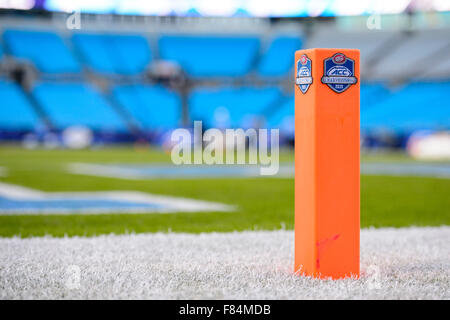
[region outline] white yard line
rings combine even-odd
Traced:
[[[428,163],[361,163],[361,173],[368,175],[377,175],[400,176],[412,176],[429,177],[442,178],[446,179],[450,178],[450,164]]]
[[[416,299],[450,299],[450,260],[448,246],[450,239],[450,227],[383,229],[365,229],[361,231],[361,262],[362,274],[360,280],[350,279],[331,281],[300,277],[293,274],[293,231],[265,231],[225,233],[187,234],[170,234],[107,235],[90,238],[0,238],[0,299],[20,299],[29,298],[58,299],[199,299]]]
[[[0,197],[16,201],[60,201],[60,202],[77,200],[118,201],[125,203],[136,204],[146,204],[156,206],[153,208],[133,208],[108,206],[91,208],[90,207],[73,209],[68,204],[67,208],[53,208],[42,206],[37,206],[30,208],[26,208],[2,207],[0,203],[0,215],[41,214],[70,214],[74,213],[83,214],[99,214],[122,213],[165,213],[184,212],[219,211],[231,211],[236,210],[234,206],[208,201],[197,200],[179,197],[156,195],[142,192],[132,191],[85,192],[43,192],[28,188],[11,184],[0,183]]]
[[[20,200],[27,199],[34,200],[45,199],[45,193],[40,191],[25,187],[17,185],[6,183],[0,183],[0,196],[11,199]]]
[[[67,169],[69,173],[83,175],[93,176],[100,177],[119,178],[131,180],[139,180],[143,178],[141,175],[135,174],[135,170],[127,170],[126,168],[122,168],[118,169],[117,167],[109,165],[96,164],[84,163],[72,163],[68,165]]]
[[[139,164],[103,164],[81,163],[70,163],[67,167],[67,172],[73,174],[122,179],[132,180],[155,179],[194,179],[235,178],[256,177],[260,177],[260,166],[256,165],[185,165],[178,166],[171,164],[151,164],[147,165]],[[294,177],[294,164],[280,165],[279,172],[272,177]],[[264,177],[270,177],[272,176],[261,176]]]
[[[123,179],[134,180],[157,179],[193,179],[226,178],[232,177],[236,178],[255,177],[260,177],[258,166],[244,165],[216,165],[212,166],[204,165],[185,165],[179,166],[168,164],[150,164],[146,165],[120,164],[101,164],[79,163],[72,163],[67,166],[67,171],[73,174]],[[450,178],[450,164],[405,163],[361,163],[361,174],[366,175],[410,176],[418,176],[440,178],[446,179]],[[290,163],[285,163],[280,165],[278,174],[272,177],[279,177],[290,178],[294,177],[294,164]]]

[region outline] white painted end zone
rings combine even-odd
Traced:
[[[41,214],[99,214],[122,213],[164,213],[187,212],[224,211],[233,211],[235,207],[219,203],[178,197],[156,195],[142,192],[132,191],[85,192],[44,192],[20,186],[4,183],[0,183],[0,200],[3,199],[0,203],[0,215]],[[75,208],[73,203],[77,201],[83,203],[95,202],[95,207],[86,203],[84,207],[77,204]],[[51,207],[50,204],[58,202],[58,207]],[[114,203],[120,204],[116,207]],[[106,203],[101,206],[101,202]]]
[[[440,227],[389,229],[365,229],[361,231],[361,264],[362,274],[360,279],[322,280],[298,276],[293,273],[294,232],[290,231],[270,231],[193,234],[170,234],[107,235],[91,238],[0,238],[0,299],[450,299],[450,258],[448,248],[450,237],[450,226]]]

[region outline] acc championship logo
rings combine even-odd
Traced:
[[[330,88],[337,93],[341,93],[348,89],[352,85],[357,83],[357,79],[354,75],[354,60],[347,57],[341,53],[337,53],[331,57],[324,60],[324,74],[321,80],[322,83],[326,84]]]
[[[297,72],[296,83],[300,89],[303,94],[305,94],[309,88],[312,83],[311,62],[311,61],[304,53],[297,62]]]

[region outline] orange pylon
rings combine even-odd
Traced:
[[[301,274],[317,277],[337,279],[351,276],[360,277],[360,161],[359,104],[360,90],[359,49],[309,49],[297,51],[295,55],[296,74],[295,97],[295,271]]]

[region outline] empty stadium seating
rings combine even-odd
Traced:
[[[421,32],[410,34],[388,31],[358,32],[333,30],[324,25],[305,38],[294,35],[277,35],[267,39],[262,35],[223,35],[180,34],[150,35],[78,32],[63,36],[55,31],[34,31],[6,28],[0,43],[0,63],[6,54],[16,61],[26,60],[34,64],[40,72],[30,99],[19,86],[10,82],[13,77],[22,84],[21,75],[0,71],[0,130],[32,131],[36,129],[46,117],[55,129],[62,130],[73,125],[84,125],[98,132],[129,132],[127,123],[132,123],[141,130],[147,132],[163,132],[182,125],[182,97],[176,92],[160,84],[143,84],[143,73],[157,59],[176,61],[195,85],[188,95],[186,107],[190,121],[202,120],[205,127],[234,128],[262,127],[279,128],[282,135],[292,138],[294,133],[294,96],[282,94],[281,88],[292,84],[293,53],[305,43],[307,47],[358,47],[361,51],[361,127],[364,133],[375,132],[380,129],[389,129],[398,133],[407,133],[422,129],[450,129],[449,97],[450,57],[446,49],[450,44],[444,32]],[[422,82],[405,82],[398,90],[389,85],[389,81],[409,76]],[[90,84],[93,79],[100,80],[101,84],[110,89],[110,94],[100,93]],[[56,84],[49,74],[56,74],[61,82]],[[424,82],[426,78],[435,79],[441,77],[441,82]],[[149,47],[153,36],[158,46]],[[436,56],[436,63],[430,63],[429,56]],[[95,74],[81,73],[82,67]],[[76,78],[64,77],[68,74],[77,74]],[[144,82],[153,82],[155,78],[146,78]],[[421,47],[427,47],[427,51],[416,50]],[[14,104],[14,111],[6,106]]]
[[[7,131],[32,131],[40,125],[39,119],[31,104],[19,86],[13,83],[0,80],[0,130]]]
[[[137,122],[141,129],[158,131],[172,129],[178,127],[181,121],[181,99],[177,94],[161,86],[128,85],[126,86],[117,86],[113,91],[113,95],[116,100]]]
[[[245,128],[252,127],[257,127],[263,125],[263,116],[267,109],[273,106],[278,102],[281,97],[280,89],[271,87],[269,88],[259,88],[242,87],[238,88],[198,88],[194,90],[189,99],[190,113],[191,120],[202,120],[205,126],[222,128],[231,127],[241,127]]]
[[[426,31],[418,32],[412,35],[405,36],[394,46],[389,48],[389,52],[385,52],[382,58],[378,62],[371,72],[371,77],[378,79],[399,79],[421,77],[426,76],[430,78],[433,74],[430,69],[444,61],[443,57],[448,56],[448,49],[450,46],[450,38],[447,31]]]
[[[374,62],[383,61],[390,51],[392,42],[398,42],[402,39],[399,33],[386,30],[380,31],[361,32],[355,31],[353,32],[336,30],[336,28],[322,27],[315,32],[306,40],[306,48],[356,48],[360,50],[361,60],[361,76],[365,79],[370,79],[373,75]],[[383,48],[385,48],[383,51],[379,51]]]
[[[68,48],[60,36],[55,33],[49,32],[34,31],[14,30],[6,30],[3,36],[6,48],[15,58],[24,59],[34,64],[41,72],[53,74],[58,73],[79,73],[81,69],[80,65],[75,58],[73,54]]]
[[[148,42],[143,36],[137,35],[101,34],[80,34],[73,35],[73,42],[82,57],[84,62],[93,70],[97,72],[106,74],[135,75],[141,73],[146,69],[152,58],[152,54]]]
[[[269,113],[267,117],[266,127],[268,128],[279,129],[281,134],[290,138],[293,138],[294,134],[294,123],[295,119],[294,116],[295,110],[294,95],[292,95],[284,98],[282,103]]]
[[[379,103],[388,96],[389,96],[390,92],[389,91],[384,84],[380,83],[362,83],[360,87],[360,106],[362,111],[366,110],[371,107]]]
[[[274,39],[273,40],[268,48],[262,56],[258,67],[258,71],[261,76],[270,77],[278,77],[287,76],[288,71],[293,69],[293,58],[295,51],[301,48],[302,43],[299,37],[291,36],[281,36]]]
[[[254,67],[259,49],[259,38],[255,37],[209,36],[182,36],[166,35],[159,38],[159,47],[160,57],[166,60],[171,60],[179,63],[184,70],[191,76],[196,77],[227,76],[241,76],[245,75]]]
[[[416,74],[415,77],[416,80],[424,79],[445,80],[450,79],[450,50],[443,50],[442,55],[438,58],[434,58],[432,64],[426,65],[426,69],[422,72]]]
[[[90,86],[85,84],[67,84],[43,83],[37,85],[33,91],[33,95],[39,105],[48,117],[54,128],[61,130],[74,125],[82,125],[96,131],[126,132],[127,128],[124,122],[110,104],[104,99],[100,93]]]
[[[387,129],[399,132],[404,132],[409,133],[415,130],[432,129],[446,129],[450,128],[450,115],[448,101],[450,101],[450,82],[437,83],[429,82],[418,82],[409,84],[400,89],[379,102],[373,107],[361,113],[361,128],[365,131],[371,131],[379,129]]]

